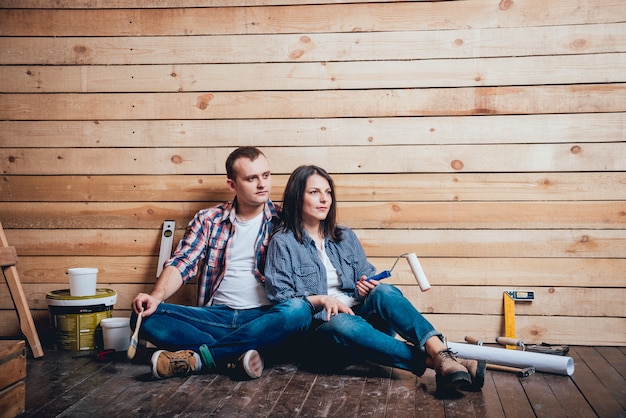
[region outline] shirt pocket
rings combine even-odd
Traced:
[[[309,264],[305,265],[302,265],[294,269],[295,283],[296,290],[298,293],[309,294],[317,294],[320,283],[320,275],[317,267],[313,264]]]
[[[226,247],[229,238],[230,237],[225,234],[221,233],[223,234],[217,234],[213,236],[211,236],[209,241],[208,244],[209,249],[214,250],[218,250],[223,251]]]

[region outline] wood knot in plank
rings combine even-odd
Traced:
[[[199,95],[197,102],[197,107],[202,110],[205,110],[208,106],[210,102],[214,99],[214,95],[212,94],[205,94],[200,96]]]
[[[75,59],[79,62],[86,62],[88,57],[91,55],[91,50],[87,46],[78,44],[80,45],[75,45],[72,49],[75,55]]]
[[[304,55],[304,50],[302,49],[294,49],[296,50],[292,50],[289,54],[289,59],[294,60],[298,59]]]
[[[458,160],[453,160],[451,163],[451,168],[457,171],[461,170],[464,168],[464,164],[462,161]]]
[[[82,45],[75,45],[73,49],[76,54],[79,55],[83,55],[87,53],[88,52],[88,48],[86,46]]]
[[[549,187],[553,185],[554,183],[550,179],[546,178],[539,180],[539,185],[545,187]]]
[[[512,6],[513,2],[512,0],[501,0],[499,4],[499,9],[504,11],[509,9]]]

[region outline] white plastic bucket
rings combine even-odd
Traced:
[[[96,288],[98,268],[71,268],[67,270],[69,278],[71,296],[75,297],[86,296],[92,296],[96,294]]]
[[[104,349],[113,349],[116,351],[126,351],[129,347],[131,335],[130,324],[130,318],[120,317],[112,317],[110,318],[106,318],[101,320],[100,324],[102,328],[103,336]]]

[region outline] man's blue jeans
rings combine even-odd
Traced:
[[[330,343],[339,345],[352,361],[365,361],[408,370],[420,376],[424,373],[427,355],[424,348],[425,341],[434,336],[443,337],[403,295],[394,285],[380,284],[368,295],[362,305],[354,306],[355,316],[342,313],[332,317],[330,321],[321,323],[311,334],[317,346]],[[396,332],[407,341],[411,342],[413,346],[394,337]]]
[[[309,326],[312,318],[310,305],[302,299],[291,299],[276,305],[250,309],[237,310],[224,306],[196,307],[161,303],[153,314],[141,320],[140,338],[149,341],[158,347],[173,351],[187,349],[200,353],[200,346],[206,345],[218,366],[231,362],[247,351],[253,349],[261,351],[277,348],[291,336],[300,333],[304,333]],[[135,325],[137,317],[133,312],[131,319],[131,328]]]

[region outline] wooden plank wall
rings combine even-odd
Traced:
[[[338,185],[341,221],[356,230],[375,266],[388,270],[400,253],[416,252],[433,287],[421,294],[405,262],[398,263],[391,278],[452,342],[471,334],[488,342],[503,333],[503,290],[534,290],[535,302],[516,305],[517,335],[529,343],[626,345],[626,10],[622,0],[502,0],[430,1],[246,0],[233,1],[165,0],[127,1],[57,0],[52,10],[46,0],[4,0],[0,2],[0,219],[20,258],[18,269],[41,334],[48,331],[47,291],[69,287],[65,272],[68,267],[98,267],[100,287],[113,288],[119,293],[114,315],[127,316],[131,298],[154,283],[162,221],[176,219],[178,240],[191,216],[199,209],[231,198],[225,186],[224,159],[236,145],[258,145],[268,154],[275,177],[272,197],[279,202],[288,173],[301,163],[316,163],[331,171]],[[10,298],[4,289],[0,294],[0,337],[20,332]],[[173,301],[192,304],[194,288],[188,285]]]

